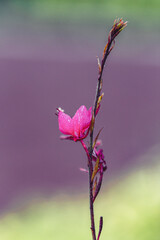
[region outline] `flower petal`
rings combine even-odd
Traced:
[[[73,120],[74,130],[74,135],[79,138],[83,136],[84,132],[89,128],[91,120],[91,109],[87,110],[87,109],[83,104],[77,111],[72,119]]]
[[[61,111],[60,110],[58,114],[59,130],[64,134],[69,135],[73,135],[73,122],[70,116]]]

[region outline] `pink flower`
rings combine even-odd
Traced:
[[[68,115],[64,113],[62,109],[58,108],[58,115],[59,129],[63,134],[68,135],[65,139],[70,139],[76,141],[86,138],[88,134],[92,116],[92,107],[89,108],[89,111],[83,104],[76,112],[72,119],[69,115]]]

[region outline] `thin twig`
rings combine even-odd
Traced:
[[[115,42],[115,38],[126,26],[127,22],[124,23],[122,19],[118,19],[114,21],[114,24],[108,36],[108,41],[105,47],[102,60],[100,66],[99,59],[98,61],[99,71],[97,87],[96,92],[95,101],[93,107],[92,119],[91,123],[90,132],[90,140],[89,155],[88,159],[89,177],[89,182],[90,202],[90,210],[91,226],[92,236],[93,240],[96,240],[96,234],[94,216],[94,208],[93,203],[98,193],[97,193],[95,197],[93,199],[93,182],[91,178],[92,178],[93,168],[92,158],[93,150],[93,135],[94,131],[95,119],[97,108],[98,101],[101,93],[102,79],[103,72],[104,68],[107,58],[114,46]],[[102,230],[103,220],[102,216],[101,219],[101,221],[100,228],[97,240],[99,240],[100,235]],[[102,181],[100,181],[98,192],[99,192],[101,185]]]

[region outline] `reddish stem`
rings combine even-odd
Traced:
[[[83,140],[82,140],[80,141],[87,155],[88,159],[89,176],[89,194],[90,210],[90,214],[91,224],[91,228],[92,236],[93,240],[96,240],[95,222],[94,219],[94,212],[93,201],[94,203],[93,198],[93,181],[91,181],[93,171],[93,167],[92,158],[91,159],[89,151],[85,144]]]
[[[114,46],[115,41],[115,37],[126,27],[127,23],[128,22],[123,22],[122,18],[121,20],[118,19],[114,21],[114,25],[113,25],[108,37],[108,41],[106,46],[105,47],[103,57],[100,65],[100,62],[99,65],[99,71],[97,87],[96,92],[95,101],[93,107],[92,119],[91,123],[90,134],[90,144],[89,149],[88,149],[83,141],[84,140],[80,140],[83,147],[86,153],[88,158],[89,177],[89,181],[90,201],[90,214],[91,222],[92,240],[96,240],[96,235],[94,217],[94,210],[93,205],[94,201],[100,190],[102,182],[103,174],[104,173],[100,174],[100,177],[98,185],[96,191],[94,198],[93,195],[93,183],[92,179],[93,167],[92,158],[94,145],[93,147],[93,137],[95,121],[96,113],[98,105],[98,102],[101,92],[102,78],[103,72],[107,58]],[[99,240],[101,233],[103,225],[103,219],[101,216],[100,220],[99,231],[97,240]]]
[[[88,149],[86,145],[82,139],[80,141],[87,155],[88,159],[88,162],[90,157]]]

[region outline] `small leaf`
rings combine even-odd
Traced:
[[[104,95],[104,93],[102,93],[99,98],[98,101],[99,104],[101,102]]]
[[[104,172],[100,173],[100,175],[96,189],[95,193],[93,197],[93,202],[94,202],[101,188],[103,177],[103,173]]]
[[[99,161],[100,161],[98,157],[97,160],[92,174],[91,181],[92,183],[93,181],[93,180],[98,170],[99,165]]]
[[[104,49],[103,54],[103,59],[104,57],[105,56],[108,45],[108,43],[107,43]]]
[[[99,231],[97,240],[101,239],[100,238],[101,232],[102,232],[103,224],[103,217],[101,215],[99,225]]]
[[[97,185],[97,176],[94,182],[93,189],[93,196],[94,196],[96,191]]]
[[[109,53],[112,51],[115,45],[115,40],[113,40],[113,43],[109,51]]]
[[[99,58],[97,57],[98,64],[99,72],[100,74],[101,72],[101,66]]]
[[[102,88],[102,84],[103,82],[101,77],[100,82],[100,87],[99,91],[101,92]]]
[[[94,127],[95,120],[94,113],[92,113],[92,116],[90,128],[90,132],[92,132]]]
[[[94,141],[93,146],[93,150],[94,148],[96,143],[101,132],[103,128],[101,128],[98,133]]]
[[[97,104],[97,108],[95,109],[98,109],[102,100],[102,99],[104,95],[104,93],[103,93],[99,96]]]

